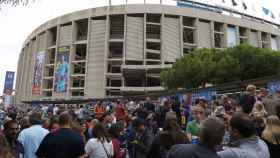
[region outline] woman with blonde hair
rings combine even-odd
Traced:
[[[251,116],[260,117],[266,117],[267,115],[267,113],[262,102],[258,101],[254,104],[254,106],[251,113],[250,114]]]
[[[9,145],[4,135],[0,133],[0,158],[13,158],[13,157],[10,151]]]
[[[280,153],[280,122],[279,118],[275,115],[271,115],[273,116],[269,116],[266,121],[266,125],[265,130],[264,130],[262,135],[263,139],[267,144],[270,152],[270,156],[271,158],[275,158],[279,157]]]

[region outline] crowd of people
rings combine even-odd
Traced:
[[[215,101],[209,103],[203,98],[197,99],[194,103],[190,101],[187,94],[182,101],[165,99],[161,102],[154,102],[148,97],[143,101],[128,101],[124,100],[108,101],[100,101],[86,105],[61,107],[57,105],[43,105],[31,107],[27,110],[19,110],[16,108],[9,109],[3,117],[3,128],[0,133],[0,157],[3,158],[179,158],[183,157],[192,158],[277,158],[280,154],[280,88],[276,91],[275,95],[269,95],[267,89],[262,88],[258,91],[254,85],[248,85],[245,93],[236,99],[223,95]]]

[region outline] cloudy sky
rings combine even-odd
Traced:
[[[64,14],[83,9],[101,6],[108,4],[108,0],[34,0],[36,1],[24,7],[22,6],[14,7],[3,5],[0,11],[0,94],[2,94],[3,89],[4,85],[5,71],[16,71],[18,58],[22,45],[26,37],[37,27],[41,24],[51,19]],[[269,8],[273,10],[277,10],[280,4],[280,0],[250,0],[260,3]],[[112,0],[112,4],[118,4],[123,3],[127,0]],[[128,3],[143,3],[144,0],[128,0]],[[161,0],[146,0],[147,3],[157,3]],[[166,4],[173,4],[172,0],[162,0]],[[211,4],[212,0],[204,0]]]

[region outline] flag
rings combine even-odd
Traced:
[[[244,10],[247,10],[247,6],[245,2],[242,2],[242,3]]]
[[[12,93],[14,80],[14,76],[15,72],[7,71],[6,72],[5,81],[4,85],[4,89],[3,93],[7,95],[11,95]]]
[[[232,4],[233,6],[237,6],[238,4],[234,1],[236,0],[232,0]]]
[[[264,7],[262,7],[262,10],[265,15],[269,15],[270,12],[269,9],[268,9]]]
[[[275,19],[274,13],[272,11],[271,14],[271,18]]]

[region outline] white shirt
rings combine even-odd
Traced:
[[[24,130],[20,132],[18,139],[23,145],[24,149],[24,157],[27,158],[37,158],[37,156],[35,156],[35,153],[37,150],[44,137],[49,133],[49,131],[41,127],[41,125],[34,125],[29,128],[25,129]]]
[[[91,139],[86,143],[85,150],[86,154],[89,155],[90,158],[108,158],[108,157],[104,149],[105,146],[105,148],[107,152],[110,156],[113,156],[113,145],[111,140],[109,143],[106,141],[104,143],[103,142],[104,146],[103,148],[102,142],[95,138],[93,138]]]
[[[53,110],[53,114],[56,115],[57,115],[57,113],[59,109],[58,107],[54,107]]]

